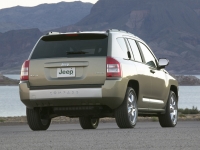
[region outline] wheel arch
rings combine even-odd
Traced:
[[[178,101],[179,94],[178,96],[178,87],[174,85],[171,85],[170,87],[170,91],[173,91],[176,95]]]
[[[136,80],[129,80],[127,87],[132,87],[134,89],[138,99],[139,95],[139,82]]]

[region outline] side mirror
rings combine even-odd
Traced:
[[[166,67],[169,63],[169,60],[167,59],[159,59],[158,61],[158,65],[160,69],[165,68],[165,65]]]

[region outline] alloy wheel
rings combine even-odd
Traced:
[[[129,121],[132,123],[130,124],[135,124],[136,123],[137,115],[137,106],[136,99],[132,92],[131,92],[128,97],[128,104],[127,105],[128,109],[128,113]]]
[[[178,106],[177,108],[177,103],[173,94],[170,99],[170,116],[173,124],[175,125],[177,121],[178,113],[178,109],[177,111]]]

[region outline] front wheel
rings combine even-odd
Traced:
[[[96,129],[98,126],[99,122],[99,118],[84,117],[79,117],[79,121],[82,128],[85,129]]]
[[[32,109],[26,108],[27,120],[29,127],[34,131],[43,130],[47,130],[49,128],[51,121],[51,119],[44,117],[44,113],[42,112],[44,112],[42,108],[38,108]]]
[[[119,128],[134,128],[134,127],[136,124],[138,115],[137,100],[137,96],[133,88],[129,87],[128,86],[126,93],[123,103],[116,109],[115,114],[115,119],[117,124]]]
[[[177,123],[178,117],[178,103],[176,95],[173,91],[170,91],[168,101],[166,105],[166,111],[164,115],[160,115],[159,118],[159,122],[162,128],[163,127],[175,127]]]

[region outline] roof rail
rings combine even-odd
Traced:
[[[117,29],[108,29],[107,32],[114,31],[115,32],[119,32],[119,30]]]
[[[60,34],[60,32],[49,32],[45,35],[53,35]]]
[[[110,31],[116,32],[120,32],[129,33],[129,32],[121,30],[115,29],[109,29],[105,32],[112,32]],[[132,34],[131,32],[130,34]]]

